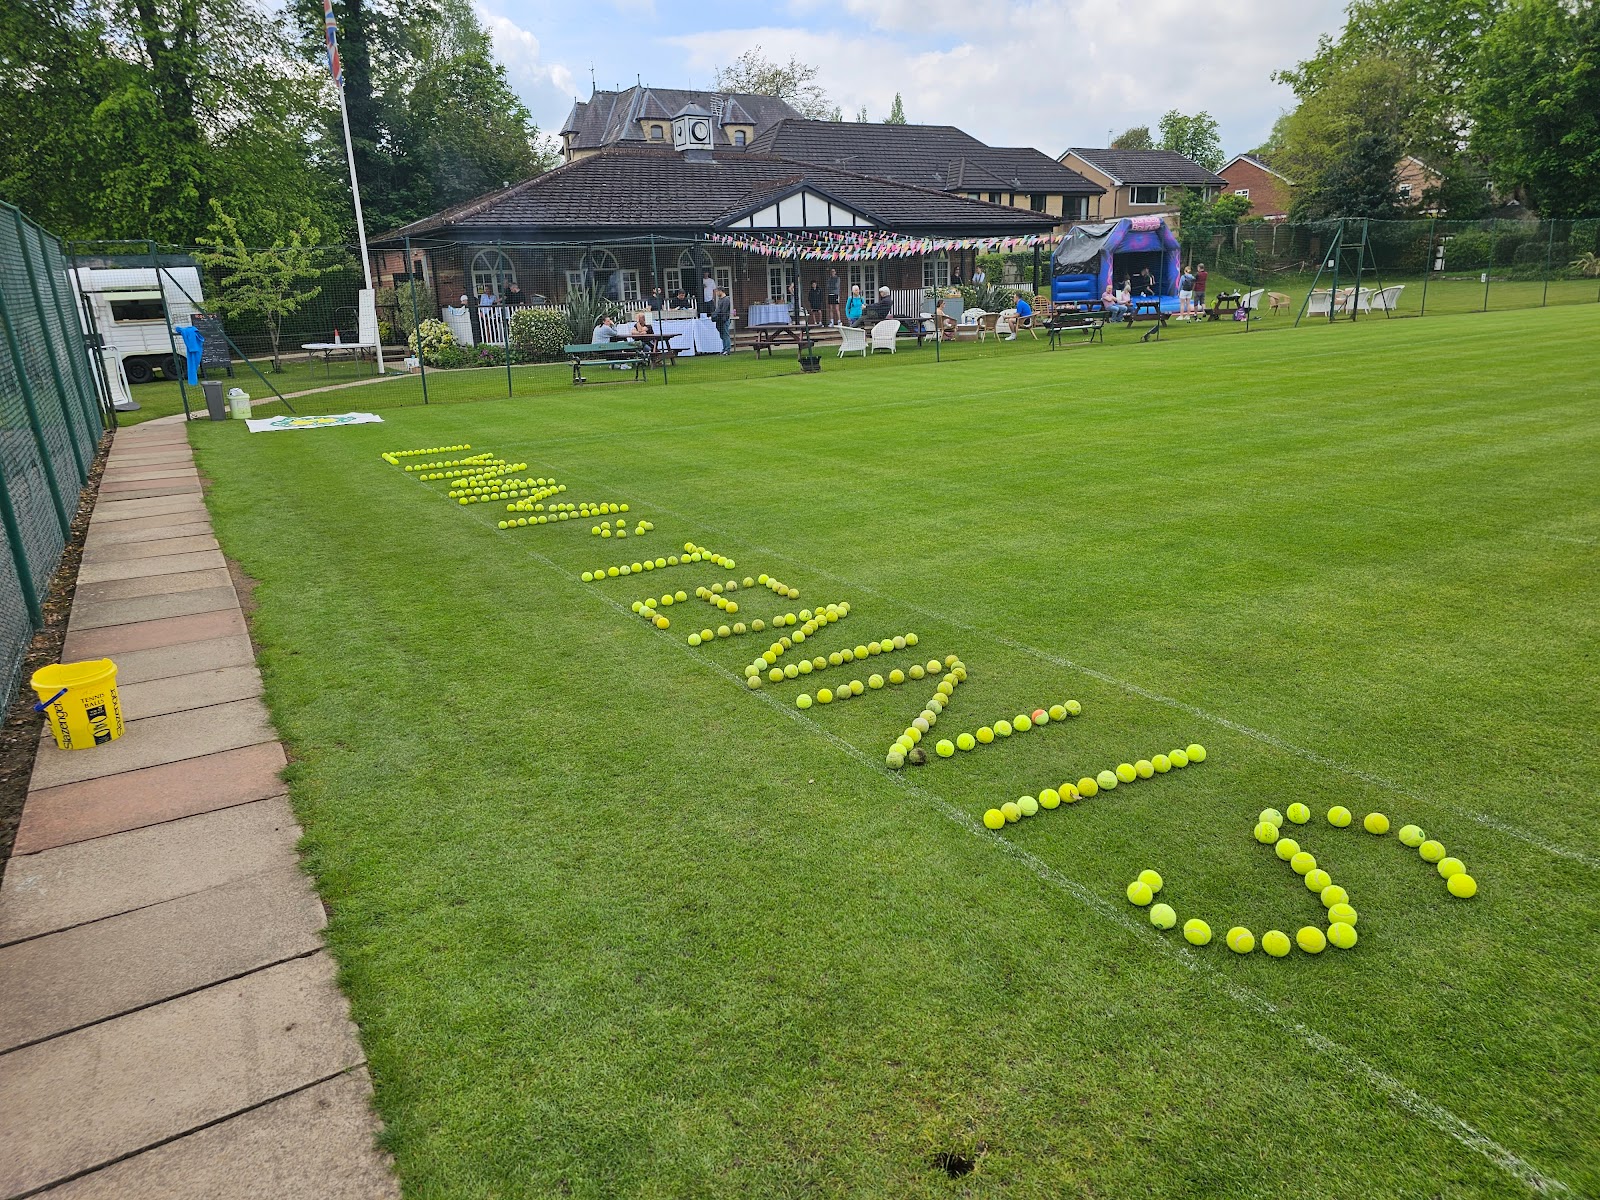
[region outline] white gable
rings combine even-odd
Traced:
[[[776,229],[876,228],[876,223],[867,217],[809,189],[800,189],[732,223],[728,228]]]

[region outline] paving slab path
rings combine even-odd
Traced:
[[[322,939],[324,911],[297,859],[298,830],[280,775],[287,760],[269,719],[239,600],[214,538],[182,421],[164,418],[117,433],[87,535],[62,660],[114,659],[127,729],[120,740],[92,750],[63,752],[44,733],[0,899],[0,1198],[207,1200],[393,1200],[400,1195],[388,1158],[379,1150],[365,1057]]]

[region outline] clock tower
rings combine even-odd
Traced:
[[[697,156],[708,156],[713,149],[713,115],[701,106],[690,103],[673,116],[673,141],[675,150]]]

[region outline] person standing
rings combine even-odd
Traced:
[[[704,272],[701,287],[702,300],[703,304],[702,311],[708,315],[712,313],[714,306],[717,287],[713,273],[708,267]]]
[[[1184,270],[1180,277],[1179,286],[1179,317],[1188,316],[1193,308],[1195,276],[1190,270]]]
[[[661,320],[662,314],[667,302],[662,288],[658,286],[652,289],[648,302],[648,307],[653,313],[657,324]]]
[[[850,296],[845,308],[845,316],[849,325],[853,327],[859,327],[864,310],[864,302],[859,285],[851,285]]]
[[[838,326],[840,322],[840,307],[841,285],[836,268],[830,268],[827,276],[825,293],[826,305],[825,319],[830,326]]]
[[[513,279],[507,286],[505,296],[505,301],[507,305],[520,305],[523,301],[523,293],[518,283]]]
[[[1194,277],[1193,300],[1194,306],[1197,311],[1204,311],[1208,275],[1203,262],[1196,265]]]
[[[711,316],[722,341],[722,355],[730,354],[732,349],[732,335],[731,331],[732,313],[731,300],[723,289],[716,287],[713,291]]]
[[[980,265],[976,265],[971,277],[971,285],[975,287],[983,287],[986,282],[986,273]]]
[[[820,323],[823,318],[824,295],[821,281],[814,278],[808,288],[807,297],[807,307],[809,311],[809,318],[811,322]]]

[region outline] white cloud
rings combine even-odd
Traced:
[[[548,114],[560,108],[553,121],[558,124],[567,114],[562,102],[568,103],[576,88],[574,77],[565,65],[543,61],[540,41],[533,33],[510,18],[479,4],[475,10],[489,31],[496,56],[504,66],[512,88],[529,106],[541,128],[549,133],[552,120]]]

